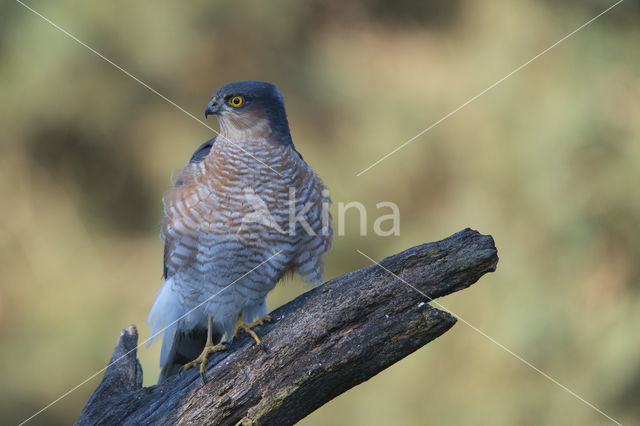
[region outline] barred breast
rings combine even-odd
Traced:
[[[276,145],[265,137],[239,146],[226,139],[218,138],[207,158],[203,162],[190,164],[184,169],[180,178],[182,184],[169,191],[164,198],[165,210],[162,233],[167,245],[166,266],[180,297],[179,303],[188,310],[204,302],[204,306],[189,316],[187,321],[198,324],[206,322],[206,315],[212,315],[221,333],[228,334],[241,311],[245,320],[253,321],[242,312],[252,317],[266,314],[265,296],[286,272],[298,272],[306,281],[317,282],[321,280],[323,257],[330,250],[332,235],[328,206],[330,202],[328,193],[315,173],[291,146]]]

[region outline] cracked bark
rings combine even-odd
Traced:
[[[451,328],[457,322],[450,314],[432,307],[428,301],[471,286],[485,273],[495,271],[498,257],[492,237],[466,229],[443,240],[414,247],[389,257],[374,265],[348,273],[324,283],[271,313],[274,322],[256,328],[265,348],[259,348],[245,332],[239,335],[226,351],[212,355],[207,365],[207,381],[203,384],[196,367],[163,384],[142,388],[142,369],[136,357],[138,335],[134,325],[122,331],[110,363],[101,382],[80,414],[77,424],[238,424],[292,424],[347,390],[366,380],[425,345]]]

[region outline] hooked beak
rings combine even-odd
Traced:
[[[220,107],[217,101],[212,100],[207,106],[205,110],[205,118],[209,117],[208,116],[208,115],[213,114],[217,115],[220,111]]]

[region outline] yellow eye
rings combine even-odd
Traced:
[[[240,96],[235,96],[231,98],[229,102],[232,106],[236,107],[240,107],[243,103],[244,101],[242,97]]]

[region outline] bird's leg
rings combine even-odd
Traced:
[[[245,331],[252,336],[258,345],[260,345],[261,341],[255,332],[251,328],[262,325],[264,324],[262,323],[271,321],[271,316],[267,315],[253,322],[249,323],[244,322],[242,318],[242,314],[240,313],[234,329],[234,338],[241,329]]]
[[[204,374],[205,370],[205,366],[209,355],[216,352],[221,351],[226,349],[226,346],[222,344],[213,345],[213,320],[211,316],[209,316],[208,321],[208,329],[207,340],[204,348],[201,354],[194,360],[184,365],[183,370],[186,370],[200,363],[200,373]]]

